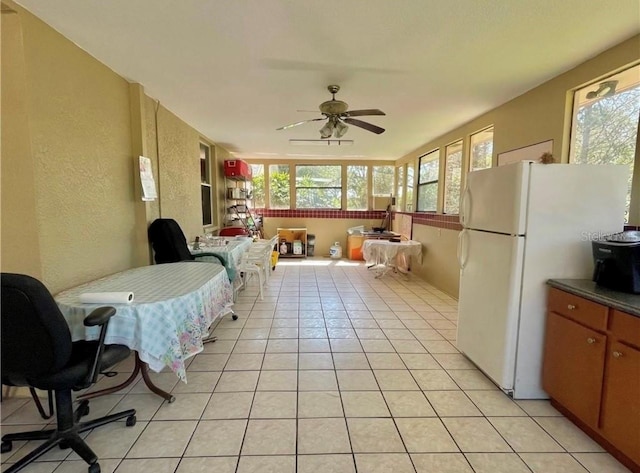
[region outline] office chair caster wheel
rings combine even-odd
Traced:
[[[232,320],[236,320],[238,319],[238,315],[234,314],[232,314]]]
[[[2,453],[6,453],[11,451],[12,449],[12,442],[10,441],[2,441],[0,449],[1,454]]]
[[[88,473],[100,473],[101,471],[101,469],[99,463],[95,463],[88,466]]]
[[[127,417],[126,422],[126,426],[131,427],[136,425],[137,419],[135,415],[130,415],[132,416]]]
[[[90,413],[89,401],[87,400],[83,400],[80,404],[77,410],[78,415],[78,419],[79,418],[86,416]]]

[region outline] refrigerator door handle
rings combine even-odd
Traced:
[[[467,255],[464,254],[465,245],[464,244],[468,230],[464,229],[459,233],[458,239],[457,252],[457,258],[460,270],[464,270],[467,262]]]
[[[461,198],[460,213],[460,222],[464,227],[466,224],[469,219],[471,212],[471,193],[468,183],[465,188]]]

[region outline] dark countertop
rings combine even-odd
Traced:
[[[622,311],[640,318],[640,295],[620,292],[597,286],[593,281],[585,279],[549,279],[547,284],[558,289],[583,297],[590,300]]]

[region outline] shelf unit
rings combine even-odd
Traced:
[[[252,196],[251,180],[241,176],[230,177],[226,175],[225,180],[225,215],[224,226],[239,226],[248,231],[249,235],[256,235],[262,239],[262,220],[260,216],[255,215],[251,212]]]
[[[307,228],[277,228],[278,242],[278,250],[280,258],[305,258],[307,253]],[[285,244],[286,252],[281,251],[284,249],[281,245]]]

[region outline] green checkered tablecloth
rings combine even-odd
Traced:
[[[182,262],[141,267],[114,274],[73,288],[55,295],[55,299],[70,327],[73,340],[94,340],[98,338],[99,327],[84,327],[83,320],[92,310],[101,305],[111,305],[118,311],[109,324],[106,337],[106,344],[123,344],[138,352],[140,359],[148,364],[152,370],[158,372],[167,365],[181,379],[186,382],[185,360],[203,350],[202,338],[207,335],[209,327],[215,320],[231,310],[232,300],[232,289],[224,267],[218,264],[199,262]],[[79,294],[94,292],[130,292],[134,293],[134,301],[130,304],[84,304],[79,301]]]

